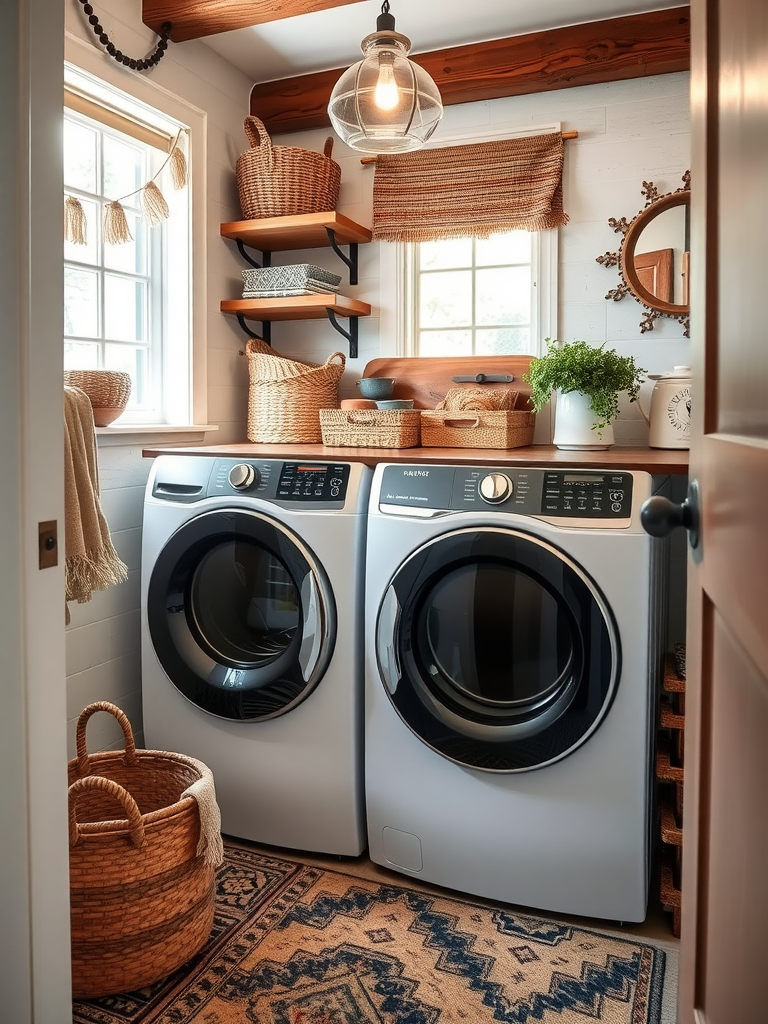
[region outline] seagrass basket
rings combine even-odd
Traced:
[[[240,204],[244,220],[304,214],[335,210],[338,202],[341,174],[340,165],[332,160],[333,136],[326,139],[323,155],[299,147],[273,146],[264,124],[258,117],[251,115],[245,119],[244,128],[251,147],[237,159],[235,171]]]
[[[324,364],[304,363],[281,356],[259,339],[250,339],[246,346],[249,369],[249,391],[247,429],[247,440],[264,443],[319,443],[322,439],[319,413],[322,408],[339,406],[338,385],[345,368],[346,356],[340,351],[329,356]]]
[[[88,395],[93,411],[95,426],[107,426],[123,413],[131,394],[131,377],[129,373],[102,369],[64,370],[64,384],[79,388]]]
[[[464,411],[432,410],[421,410],[421,443],[423,447],[448,447],[508,449],[530,445],[533,440],[535,425],[535,412],[523,410],[468,410]]]
[[[320,412],[323,444],[330,447],[339,446],[402,448],[418,446],[420,437],[420,414],[418,410],[369,410],[325,409]]]
[[[77,723],[77,757],[69,762],[69,859],[73,997],[83,999],[133,991],[166,977],[192,957],[205,943],[213,926],[215,868],[197,851],[201,825],[198,802],[192,795],[181,798],[186,789],[211,773],[203,763],[179,754],[136,749],[130,724],[122,710],[107,702],[97,702],[85,707]],[[96,711],[107,711],[117,719],[125,736],[125,750],[87,755],[85,736],[86,723]]]

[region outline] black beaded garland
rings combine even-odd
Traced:
[[[144,70],[149,69],[157,65],[167,49],[169,36],[172,28],[171,23],[167,22],[162,25],[159,35],[159,40],[152,54],[141,59],[132,59],[117,49],[100,23],[92,5],[86,0],[80,0],[85,15],[96,36],[108,54],[119,63],[134,70]]]

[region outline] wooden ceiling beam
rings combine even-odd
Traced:
[[[463,103],[683,71],[690,69],[690,7],[681,7],[461,46],[414,55],[414,60],[433,76],[445,105]],[[327,127],[330,123],[326,110],[331,92],[343,68],[253,85],[249,111],[260,118],[272,134]]]
[[[171,40],[177,43],[301,15],[361,2],[361,0],[258,0],[142,0],[142,21],[157,33],[164,23],[172,24]]]

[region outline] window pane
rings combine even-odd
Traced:
[[[69,336],[90,337],[99,337],[98,310],[98,275],[94,272],[66,267],[65,271],[64,290],[64,333]]]
[[[98,345],[78,342],[65,342],[64,349],[64,370],[81,369],[98,369],[98,356],[99,352]]]
[[[123,272],[143,274],[147,272],[147,261],[146,257],[147,243],[147,229],[142,217],[136,212],[126,208],[125,213],[129,230],[133,240],[115,244],[105,244],[103,260],[106,268]]]
[[[147,401],[146,389],[148,354],[146,347],[140,346],[106,344],[105,349],[105,368],[116,371],[129,372],[133,381],[127,409],[134,409],[145,405]]]
[[[422,270],[450,268],[471,266],[472,258],[472,238],[459,238],[420,243],[420,265]]]
[[[97,152],[97,133],[85,125],[65,119],[63,138],[64,160],[64,181],[69,187],[93,193],[97,190],[96,156]]]
[[[104,301],[105,337],[123,341],[144,340],[146,336],[146,286],[145,282],[115,277],[106,273],[104,281]]]
[[[104,195],[113,201],[126,198],[128,194],[141,187],[146,182],[145,166],[142,151],[136,146],[105,134],[103,138],[103,159]]]
[[[463,356],[472,354],[472,332],[468,330],[457,330],[455,331],[421,331],[419,339],[419,353],[423,356]]]
[[[521,263],[530,263],[531,257],[531,234],[526,231],[513,231],[506,233],[493,235],[486,239],[478,239],[476,243],[476,263],[481,266]]]
[[[422,275],[420,285],[420,322],[422,327],[466,326],[472,324],[472,271],[448,271]]]
[[[504,355],[527,354],[531,353],[531,333],[528,327],[488,330],[477,330],[475,341],[476,355]]]
[[[528,323],[530,319],[530,268],[526,266],[479,270],[476,274],[476,321],[478,325],[521,323]]]

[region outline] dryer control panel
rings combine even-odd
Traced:
[[[490,512],[507,512],[561,521],[578,521],[584,525],[625,526],[631,520],[633,488],[632,473],[607,470],[555,470],[520,468],[409,465],[384,467],[380,497],[380,508],[385,511],[412,510],[418,515],[430,516],[453,511]]]

